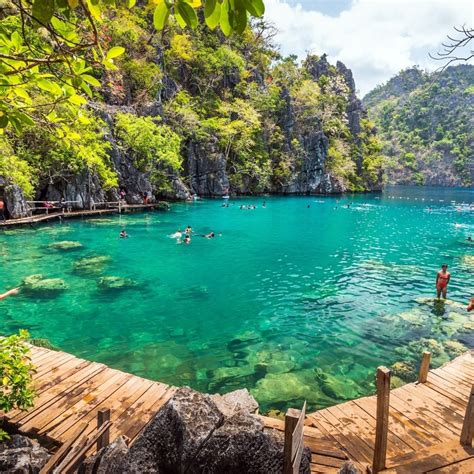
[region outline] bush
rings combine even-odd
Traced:
[[[27,331],[21,330],[18,335],[13,335],[0,339],[0,411],[8,412],[14,409],[26,410],[32,406],[35,393],[32,387],[32,376],[34,368],[28,355],[29,349],[26,343],[29,337]],[[4,431],[0,430],[0,440],[9,437]]]

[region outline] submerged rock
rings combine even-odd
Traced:
[[[414,366],[411,362],[400,361],[394,363],[390,368],[393,375],[404,381],[410,382],[415,380],[417,375],[416,370]]]
[[[24,289],[28,292],[53,292],[62,291],[69,288],[63,279],[57,278],[45,279],[42,274],[36,274],[26,277],[23,281],[23,285]]]
[[[315,378],[324,394],[330,398],[336,400],[346,400],[356,398],[358,395],[358,390],[354,383],[351,379],[347,378],[343,380],[336,377],[330,374],[325,373],[321,368],[314,369],[315,374]]]
[[[21,435],[15,434],[8,440],[0,443],[0,472],[20,474],[34,474],[39,473],[41,469],[46,463],[50,457],[48,451],[39,445],[37,441]]]
[[[461,265],[462,265],[466,268],[471,271],[474,271],[474,255],[464,255],[461,260]]]
[[[56,242],[49,245],[48,247],[53,249],[60,250],[74,250],[80,248],[84,247],[83,246],[80,242],[72,241],[59,241],[61,242]]]
[[[452,357],[456,357],[463,354],[464,353],[468,350],[468,348],[458,341],[450,340],[451,341],[446,341],[444,344],[444,348],[447,353]]]
[[[132,279],[115,276],[106,276],[101,278],[98,282],[98,286],[103,289],[126,289],[135,287],[139,284]]]
[[[86,257],[81,259],[74,263],[74,271],[81,273],[98,273],[102,272],[107,263],[112,259],[108,256],[95,256],[93,257]]]

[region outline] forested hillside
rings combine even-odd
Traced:
[[[385,164],[386,178],[390,183],[454,186],[473,186],[474,179],[474,65],[459,65],[447,69],[441,73],[428,74],[417,68],[411,68],[403,71],[383,85],[376,88],[364,97],[363,102],[368,109],[369,115],[377,125],[377,131],[384,143],[384,153],[387,157]]]
[[[153,28],[152,12],[146,8],[119,8],[105,14],[98,30],[102,44],[115,56],[123,46],[125,53],[113,59],[115,66],[109,69],[94,67],[79,71],[83,95],[70,95],[68,101],[55,101],[57,97],[70,93],[70,87],[53,84],[44,79],[18,87],[18,99],[51,106],[45,126],[39,121],[19,127],[13,115],[0,140],[0,186],[4,186],[7,202],[19,201],[21,192],[28,198],[77,201],[84,204],[117,198],[120,189],[125,190],[128,202],[140,202],[144,193],[157,197],[185,199],[193,193],[212,196],[268,192],[277,193],[326,193],[380,189],[381,183],[381,146],[355,92],[352,74],[343,64],[330,65],[324,57],[309,56],[299,65],[294,57],[281,58],[272,40],[274,32],[263,20],[256,20],[240,35],[234,34],[228,37],[199,25],[195,30],[181,28],[173,18],[161,33]],[[50,38],[44,29],[31,27],[27,32],[28,45],[23,44],[21,18],[13,11],[4,10],[1,24],[3,39],[22,48],[27,46],[46,47]],[[21,214],[23,207],[10,204],[10,214]],[[65,36],[68,27],[55,21]]]

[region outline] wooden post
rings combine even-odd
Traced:
[[[296,409],[291,408],[286,411],[285,417],[285,421],[284,444],[284,457],[283,474],[293,474],[292,461],[293,434],[300,415],[300,411]]]
[[[372,471],[375,474],[386,468],[386,461],[389,414],[390,384],[390,378],[391,374],[390,370],[382,366],[377,369],[376,383],[377,387],[377,400],[376,423],[376,427],[374,453]]]
[[[99,429],[102,425],[110,420],[110,409],[105,408],[98,411],[97,418],[97,428]],[[107,446],[110,442],[110,429],[108,428],[97,440],[97,452],[102,448]]]
[[[474,383],[471,387],[471,390],[467,405],[460,439],[461,445],[466,446],[472,446],[474,434]]]
[[[425,383],[427,380],[429,370],[431,353],[426,351],[424,353],[423,351],[422,361],[420,367],[418,379],[418,383]]]

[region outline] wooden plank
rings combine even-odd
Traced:
[[[417,456],[397,459],[397,465],[392,467],[384,472],[384,474],[406,474],[425,473],[458,462],[471,459],[474,455],[474,448],[462,446],[457,443],[453,443],[444,447],[435,446],[430,448],[427,452],[420,451]]]
[[[300,442],[291,465],[292,467],[292,474],[298,474],[300,470],[300,466],[303,452],[304,450],[304,446],[303,442]]]
[[[375,438],[374,453],[372,465],[372,469],[373,473],[377,473],[386,468],[387,447],[388,437],[389,409],[390,403],[390,382],[391,374],[390,370],[382,366],[377,369],[377,376],[376,380],[377,392],[377,399],[376,422]]]
[[[472,446],[474,433],[474,383],[471,387],[471,390],[465,413],[464,420],[461,433],[460,442],[463,446]]]
[[[465,404],[470,391],[470,387],[462,385],[457,382],[453,382],[435,373],[430,373],[428,381],[432,384],[438,386],[443,389],[447,391],[459,399],[461,404]]]
[[[327,410],[321,410],[309,416],[316,422],[317,426],[321,426],[328,432],[348,451],[350,458],[358,462],[363,463],[371,462],[373,454],[373,449],[361,440],[357,433],[352,432],[351,430],[342,423]]]
[[[357,426],[366,433],[366,434],[370,443],[374,439],[376,424],[376,419],[368,415],[366,411],[362,410],[354,401],[342,404],[335,407],[340,409],[343,413],[343,415],[350,419]],[[391,431],[391,424],[392,420],[391,419],[388,434],[388,452],[391,456],[415,449],[407,443],[410,441],[408,440],[405,432],[403,436],[399,437]]]
[[[292,444],[291,449],[292,457],[294,457],[301,444],[303,444],[303,433],[304,425],[306,410],[306,401],[305,401],[302,409],[298,418],[296,425],[292,434]],[[286,425],[285,427],[285,433],[286,431]]]
[[[431,356],[431,352],[425,351],[422,356],[422,360],[419,371],[418,379],[418,383],[425,383],[427,379],[429,368]]]
[[[318,465],[323,466],[338,468],[339,468],[347,461],[345,460],[336,458],[328,456],[323,456],[319,454],[312,453],[311,458],[311,462]]]
[[[43,393],[43,392],[67,379],[83,369],[91,365],[93,363],[89,361],[82,361],[79,359],[68,363],[65,371],[58,374],[52,375],[52,377],[45,378],[35,383],[35,388],[37,396]]]
[[[46,434],[55,439],[59,439],[62,433],[73,426],[86,415],[92,411],[100,403],[108,398],[119,388],[134,376],[121,372],[113,373],[106,373],[106,379],[101,383],[96,383],[84,396],[77,400],[66,401],[58,410],[56,416],[42,422],[36,421],[35,424],[39,429],[38,434]]]
[[[61,382],[48,388],[34,401],[34,407],[26,411],[15,410],[11,412],[11,417],[9,413],[9,417],[10,421],[16,424],[20,424],[26,421],[30,418],[34,416],[39,412],[45,409],[59,398],[79,386],[99,372],[105,370],[105,366],[94,363],[77,372],[72,376],[65,380],[61,380]]]
[[[419,448],[423,448],[436,442],[440,442],[441,438],[435,437],[423,428],[415,424],[407,417],[392,406],[390,406],[389,414],[390,418],[390,431],[406,441],[413,449]],[[375,420],[376,408],[376,402],[374,397],[365,397],[363,398],[354,400],[354,403],[367,413]]]
[[[426,404],[420,403],[416,397],[410,393],[406,394],[393,390],[391,398],[391,405],[406,416],[413,422],[435,436],[443,438],[440,439],[452,439],[455,434],[455,430],[450,425],[446,425],[440,417],[432,413],[432,408],[427,406]]]
[[[441,369],[436,369],[431,372],[436,374],[452,382],[459,383],[463,385],[470,386],[470,382],[473,378],[467,374],[449,366]]]
[[[110,421],[110,409],[103,408],[98,411],[97,416],[97,427],[99,431],[103,424]],[[101,436],[98,437],[97,442],[97,451],[107,446],[110,442],[110,429],[108,429],[103,432]]]
[[[439,393],[439,394],[451,399],[454,402],[459,405],[459,408],[464,408],[467,401],[467,394],[464,396],[458,395],[452,390],[448,387],[438,381],[435,383],[433,383],[433,379],[429,379],[425,385],[434,391]]]
[[[47,409],[44,409],[37,413],[33,413],[27,420],[23,420],[19,423],[24,431],[37,430],[53,420],[55,420],[70,406],[80,399],[96,386],[105,382],[108,377],[107,370],[97,370],[93,376],[84,381],[82,381],[69,389],[61,390],[57,397],[50,403],[47,404]]]
[[[416,387],[416,390],[413,389],[405,391],[405,395],[411,399],[416,399],[418,403],[424,407],[424,410],[428,410],[437,416],[438,419],[442,418],[454,431],[459,430],[462,423],[462,416],[453,402],[448,398],[437,396],[437,392],[433,391],[428,387],[420,385]],[[398,394],[400,397],[403,391],[399,391]]]
[[[293,461],[295,445],[297,449],[299,445],[298,441],[294,444],[293,434],[297,426],[300,417],[301,411],[291,408],[286,411],[285,417],[284,444],[283,457],[283,474],[293,474]]]
[[[455,462],[447,466],[442,467],[429,471],[430,474],[472,474],[474,471],[474,457],[464,460]]]

